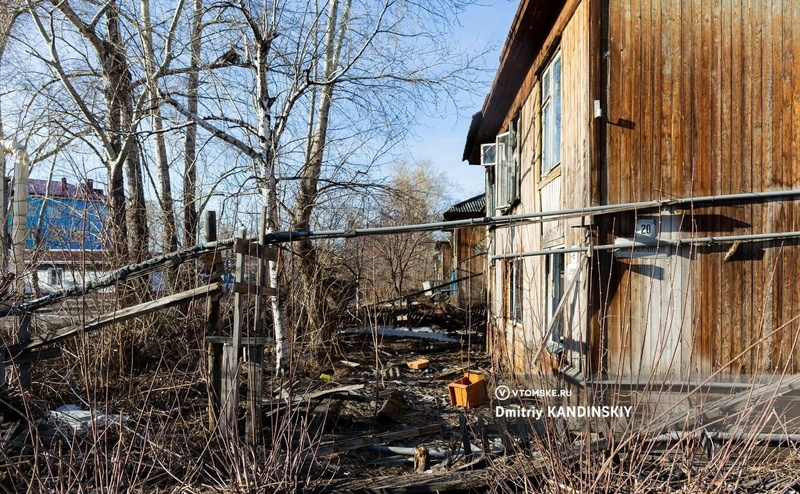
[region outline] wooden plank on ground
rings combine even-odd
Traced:
[[[399,431],[377,434],[373,434],[355,438],[323,444],[316,451],[315,456],[319,457],[341,452],[349,451],[383,443],[396,440],[408,439],[420,436],[434,434],[441,431],[441,424],[433,424],[425,426],[407,429]]]
[[[295,395],[292,400],[293,402],[298,403],[328,396],[336,394],[347,393],[354,391],[362,390],[365,385],[363,384],[353,384],[344,386]],[[286,399],[281,399],[277,400],[264,400],[265,403],[280,404],[285,403]]]
[[[434,493],[457,492],[483,492],[503,485],[501,478],[513,482],[513,479],[534,478],[545,475],[552,471],[553,454],[539,454],[535,456],[525,455],[517,455],[493,461],[492,468],[468,471],[459,471],[427,474],[407,474],[367,479],[345,479],[331,482],[313,492],[322,492],[381,493]],[[563,464],[568,464],[587,453],[583,445],[556,455]],[[604,439],[590,443],[588,452],[595,452],[605,449],[608,445]]]
[[[111,324],[123,322],[133,318],[178,305],[199,298],[204,297],[221,289],[221,283],[216,282],[208,285],[182,292],[156,300],[150,301],[100,316],[82,325],[71,326],[50,331],[32,338],[28,344],[19,344],[9,347],[11,355],[15,355],[26,349],[31,349],[56,342],[71,336],[75,336],[83,332],[90,332]]]
[[[800,389],[800,375],[776,377],[777,381],[725,397],[706,404],[700,408],[687,413],[683,410],[676,411],[665,418],[650,426],[638,431],[639,436],[656,436],[673,429],[686,430],[694,429],[701,422],[708,426],[710,422],[717,421],[725,417],[738,412],[745,406],[758,407],[765,405],[768,401],[796,390]]]

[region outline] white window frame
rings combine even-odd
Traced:
[[[509,131],[496,135],[496,151],[495,182],[495,209],[502,209],[506,208],[511,204],[507,193],[508,181],[507,170],[509,159]]]
[[[62,268],[57,268],[53,267],[48,269],[48,284],[52,286],[59,286],[63,285],[63,281],[64,269]]]
[[[520,257],[512,259],[506,264],[509,270],[508,285],[508,305],[507,316],[509,320],[515,324],[523,324],[524,310],[523,306],[524,294],[524,259]]]
[[[495,166],[497,163],[497,147],[496,143],[481,144],[481,165],[486,166]]]
[[[547,175],[561,164],[562,144],[562,107],[563,67],[560,50],[554,55],[541,77],[541,86],[542,150],[541,173],[543,177]]]
[[[566,282],[565,277],[565,262],[566,260],[564,252],[554,252],[545,256],[545,304],[546,326],[550,325],[556,315],[555,312],[564,296],[564,291]],[[554,324],[551,334],[549,336],[552,341],[560,342],[562,334],[562,329],[563,321]],[[564,248],[563,246],[555,248],[559,250]]]

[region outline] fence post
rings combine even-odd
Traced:
[[[248,444],[255,445],[260,442],[261,430],[262,393],[263,357],[263,345],[257,343],[249,347],[248,372],[248,392],[246,406],[246,439]]]
[[[238,440],[237,417],[239,400],[238,387],[239,353],[241,349],[243,320],[244,320],[244,294],[234,289],[234,314],[231,340],[230,344],[226,343],[223,350],[223,361],[222,392],[223,400],[220,424],[223,431],[231,440]],[[245,267],[245,254],[236,251],[235,256],[235,269],[234,280],[235,286],[243,284]],[[237,233],[237,238],[246,239],[246,231],[243,227]]]
[[[255,298],[255,319],[254,330],[255,344],[248,348],[248,393],[246,407],[246,439],[249,444],[254,445],[260,443],[261,423],[263,359],[264,349],[257,338],[266,336],[266,309],[268,298],[259,293]],[[260,288],[268,285],[267,260],[267,246],[264,241],[267,228],[267,209],[263,206],[261,215],[258,242],[261,247],[261,254],[256,256],[257,260],[256,285]]]
[[[226,439],[235,442],[238,440],[238,432],[237,428],[238,416],[238,349],[228,342],[223,344],[222,367],[221,394],[220,431]]]
[[[222,369],[222,357],[223,351],[221,342],[209,341],[207,345],[207,362],[209,389],[209,398],[208,411],[209,429],[213,430],[217,424],[220,410],[221,383]],[[220,293],[216,293],[207,297],[206,308],[206,336],[220,336]],[[213,283],[220,280],[224,268],[220,252],[214,252],[205,264],[204,268],[208,274],[208,283]],[[216,211],[206,211],[205,218],[205,242],[212,242],[217,240]]]
[[[29,343],[31,339],[30,330],[31,313],[26,311],[18,317],[18,322],[19,326],[18,331],[18,341],[22,344]],[[31,365],[30,361],[26,361],[19,364],[19,374],[20,384],[23,389],[29,389],[31,385],[31,378],[30,373]]]

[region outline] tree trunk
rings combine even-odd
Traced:
[[[316,203],[326,141],[330,111],[333,99],[334,83],[327,83],[322,86],[315,122],[311,119],[309,126],[315,126],[309,142],[305,163],[301,171],[298,194],[296,199],[292,221],[292,231],[306,231],[310,229],[312,212]],[[303,308],[306,316],[307,327],[311,338],[311,346],[320,350],[326,348],[332,336],[332,327],[327,317],[329,311],[316,250],[312,242],[307,239],[296,243],[294,247],[304,292],[307,298]],[[338,17],[338,0],[332,0],[329,5],[328,21],[325,38],[324,81],[331,81],[336,70],[344,34],[348,21],[351,0],[347,0],[340,23]]]
[[[163,123],[158,96],[157,68],[153,46],[153,31],[150,16],[149,0],[140,0],[143,26],[141,33],[144,51],[144,64],[147,80],[148,92],[156,151],[155,155],[158,180],[159,184],[159,201],[163,226],[162,237],[162,247],[164,251],[175,252],[178,247],[176,222],[168,159],[163,130]]]
[[[108,32],[108,50],[110,78],[115,84],[108,89],[116,93],[114,97],[117,101],[116,108],[119,113],[117,132],[121,141],[125,139],[135,139],[126,145],[126,152],[123,159],[128,187],[127,221],[129,254],[131,262],[140,262],[148,257],[149,237],[147,229],[146,211],[139,145],[138,141],[133,136],[135,129],[131,78],[121,34],[117,10],[115,5],[111,5],[107,10],[106,20]]]
[[[197,132],[197,125],[192,119],[186,129],[184,156],[183,203],[183,212],[184,246],[192,245],[197,240],[198,214],[196,203],[196,166],[197,152],[196,148]],[[198,107],[199,68],[200,64],[202,25],[203,4],[202,0],[194,0],[193,7],[191,42],[191,65],[187,80],[187,110],[196,116]]]
[[[266,234],[278,230],[278,215],[277,184],[275,173],[275,157],[274,153],[275,145],[272,133],[272,120],[271,109],[274,99],[270,97],[267,76],[268,58],[272,36],[272,32],[264,32],[258,46],[256,64],[258,127],[260,146],[259,150],[260,158],[256,164],[258,168],[266,214]],[[271,296],[270,301],[273,317],[273,323],[276,348],[276,371],[279,375],[288,369],[289,340],[284,323],[284,319],[278,296]],[[269,285],[278,288],[278,278],[277,263],[269,260]]]

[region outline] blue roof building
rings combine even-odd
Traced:
[[[29,191],[27,225],[29,233],[26,242],[26,250],[96,251],[105,250],[107,237],[105,227],[105,221],[107,216],[106,197],[102,190],[93,188],[93,181],[89,180],[79,185],[70,184],[64,177],[61,181],[29,180]]]

